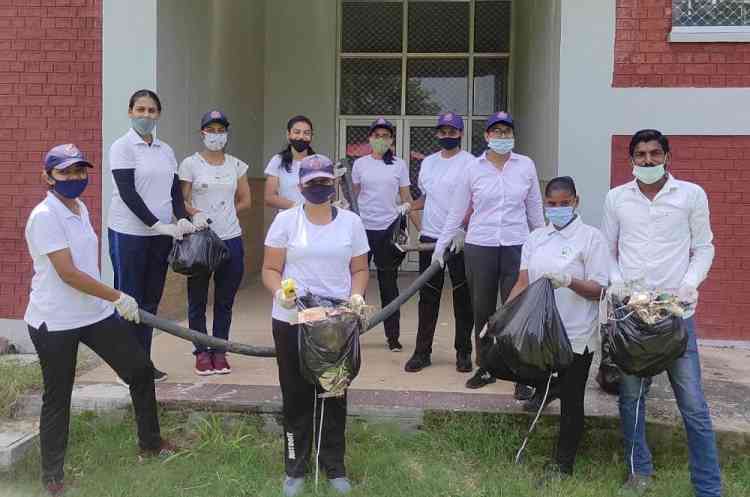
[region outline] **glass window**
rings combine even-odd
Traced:
[[[418,186],[418,179],[420,167],[423,159],[428,156],[440,150],[439,144],[436,137],[436,131],[434,126],[412,126],[409,130],[409,162],[410,180],[411,184],[410,189],[412,197],[416,199],[420,197],[422,193]]]
[[[467,105],[468,101],[468,59],[409,59],[407,66],[407,91],[406,114],[411,115],[436,115],[446,109],[463,115],[468,113]]]
[[[341,66],[340,110],[341,115],[399,115],[401,111],[401,59],[361,59],[342,59]]]
[[[487,146],[484,136],[486,119],[472,121],[471,153],[476,156],[480,156],[486,150]]]
[[[385,2],[373,1],[371,2],[342,2],[342,52],[347,53],[359,52],[364,53],[398,53],[402,51],[403,11],[403,2]]]
[[[673,0],[673,26],[750,26],[750,3],[746,0]]]
[[[408,52],[413,53],[469,53],[469,31],[470,3],[466,1],[410,1],[408,7]]]
[[[511,25],[511,2],[506,0],[476,0],[475,9],[474,53],[504,53],[510,51]]]
[[[477,115],[488,115],[500,110],[507,109],[507,98],[508,60],[503,58],[476,58],[474,62],[473,89],[473,113]]]

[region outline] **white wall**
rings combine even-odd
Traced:
[[[670,88],[612,88],[615,29],[615,0],[577,0],[562,2],[561,22],[560,101],[560,132],[559,159],[560,173],[574,176],[582,199],[582,212],[585,219],[595,225],[600,224],[602,204],[610,183],[611,139],[613,134],[631,134],[641,128],[656,128],[668,135],[746,135],[750,130],[750,114],[744,110],[750,102],[750,89]]]
[[[112,191],[112,184],[109,169],[108,151],[111,143],[130,128],[127,114],[129,97],[135,91],[142,88],[156,89],[157,25],[157,0],[103,0],[103,36],[102,99],[103,103],[102,116],[103,149],[102,178],[102,255],[101,260],[102,276],[105,281],[112,282],[112,267],[108,256],[107,229],[107,217]]]
[[[521,2],[514,2],[512,59],[513,75],[512,110],[514,117],[518,123],[518,151],[531,156],[536,163],[540,179],[548,180],[557,175],[558,163],[560,39],[560,0],[525,0]]]

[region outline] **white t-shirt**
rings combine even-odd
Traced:
[[[409,172],[406,163],[401,159],[394,156],[393,163],[389,165],[380,160],[376,160],[370,154],[359,158],[353,163],[352,178],[353,184],[362,186],[357,200],[364,227],[368,230],[386,230],[398,216],[397,208],[400,188],[410,186]]]
[[[292,278],[295,282],[298,294],[304,294],[308,291],[315,295],[340,299],[348,299],[351,292],[351,278],[350,263],[352,258],[369,252],[368,240],[361,219],[355,214],[347,210],[339,209],[336,218],[326,225],[317,225],[309,222],[302,205],[281,212],[276,216],[268,231],[265,243],[268,247],[287,249],[282,279]],[[291,323],[297,322],[297,311],[282,308],[274,300],[272,316],[275,319]]]
[[[458,178],[467,173],[467,167],[476,158],[468,152],[462,150],[454,156],[448,159],[443,158],[440,152],[435,153],[422,160],[418,180],[418,186],[426,197],[422,221],[421,235],[437,239],[441,234],[451,207],[451,196],[455,192]]]
[[[586,224],[578,217],[560,232],[551,225],[533,231],[523,247],[520,270],[528,270],[530,284],[534,282],[547,273],[564,273],[581,280],[592,280],[606,288],[609,281],[610,256],[605,238],[599,230]],[[598,349],[598,302],[586,299],[568,288],[555,289],[555,300],[562,320],[575,353],[582,354],[588,345],[590,353]]]
[[[235,197],[238,185],[238,180],[244,177],[248,169],[248,164],[226,153],[223,165],[210,165],[198,152],[184,159],[179,168],[179,179],[192,184],[192,206],[206,213],[212,221],[210,227],[223,241],[240,236],[242,232],[235,206]]]
[[[120,169],[135,169],[135,188],[148,208],[160,222],[167,224],[173,221],[173,212],[171,192],[174,176],[177,172],[177,162],[172,148],[167,144],[155,138],[150,146],[132,129],[115,141],[110,148],[109,155],[110,170],[114,171]],[[143,223],[127,206],[120,196],[116,183],[113,177],[113,196],[110,206],[108,221],[109,228],[120,233],[139,236],[157,236],[157,232]]]
[[[292,161],[290,171],[281,166],[281,159],[280,155],[275,155],[268,163],[264,172],[268,176],[278,177],[279,183],[279,189],[278,194],[282,197],[298,204],[303,203],[304,199],[298,188],[299,182],[299,171],[300,161]]]
[[[100,281],[98,239],[91,225],[87,207],[79,200],[80,216],[68,209],[53,193],[48,193],[46,198],[32,210],[25,229],[25,237],[33,263],[34,273],[31,284],[31,292],[24,320],[28,324],[38,329],[46,322],[48,332],[70,330],[90,325],[106,319],[114,313],[114,307],[110,302],[83,293],[64,282],[59,276],[47,255],[69,247],[75,268]]]

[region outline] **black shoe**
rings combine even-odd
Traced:
[[[399,352],[403,350],[403,348],[398,339],[399,338],[388,338],[387,342],[389,350],[392,352]]]
[[[517,383],[515,384],[514,399],[523,401],[528,400],[532,398],[534,394],[534,389],[524,384]]]
[[[457,353],[456,366],[456,371],[464,373],[469,373],[473,371],[473,366],[470,353]]]
[[[429,354],[425,354],[415,353],[407,362],[404,368],[406,372],[418,372],[427,367],[431,366],[431,359]]]
[[[467,381],[465,387],[471,389],[478,389],[490,384],[495,383],[496,379],[488,372],[481,368],[478,368],[474,376]]]
[[[156,383],[165,381],[168,377],[168,374],[159,370],[155,368],[154,369],[154,382]]]
[[[532,398],[524,402],[522,409],[527,412],[531,412],[535,413],[538,412],[541,406],[544,395],[544,391],[536,391]],[[548,395],[544,406],[545,408],[552,402],[559,399],[559,392],[555,392],[551,390]]]

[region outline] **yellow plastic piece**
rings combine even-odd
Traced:
[[[281,286],[285,298],[290,299],[295,297],[296,295],[295,281],[290,278],[282,281]]]

